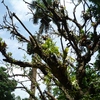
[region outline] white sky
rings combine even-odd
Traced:
[[[28,11],[29,12],[28,6],[22,1],[24,0],[9,0],[10,5],[11,3],[12,11],[16,13],[22,21],[28,21],[29,20],[29,16],[25,16],[25,13],[26,15]],[[24,1],[30,2],[33,0],[26,0]]]

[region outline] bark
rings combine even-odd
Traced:
[[[31,91],[33,94],[34,96],[36,92],[36,78],[37,72],[37,68],[32,68],[31,81],[32,79],[31,84]],[[30,100],[35,100],[31,97],[30,95]]]

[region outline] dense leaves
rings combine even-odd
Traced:
[[[100,11],[99,13],[100,7],[100,1],[96,0],[88,0],[93,3],[90,5],[90,9],[92,10],[92,15],[97,19],[95,20],[100,20],[99,17],[100,19]]]
[[[43,49],[45,50],[43,51],[49,54],[55,54],[59,56],[59,54],[58,47],[54,45],[56,44],[49,38],[44,42],[46,43],[42,44]]]
[[[7,74],[6,69],[7,68],[1,67],[0,68],[0,100],[14,100],[14,98],[11,92],[13,92],[17,84],[15,80],[13,80],[9,79],[9,74]]]

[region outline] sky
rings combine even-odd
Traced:
[[[8,6],[11,11],[16,13],[21,20],[28,28],[31,32],[34,32],[38,29],[37,26],[33,26],[32,22],[28,20],[31,18],[31,15],[28,14],[29,10],[27,5],[22,1],[24,0],[5,0],[5,4]],[[22,47],[24,45],[22,44],[17,44],[19,43],[15,40],[11,39],[11,37],[7,31],[1,31],[0,29],[0,37],[2,37],[4,41],[6,41],[8,45],[10,48],[8,48],[8,52],[13,52],[13,57],[17,58],[18,60],[22,59],[25,52],[22,53],[22,51],[18,50],[18,47]],[[2,23],[3,19],[3,17],[6,13],[7,11],[4,6],[1,2],[3,0],[0,0],[0,23]],[[19,89],[16,89],[14,93],[15,93],[16,96],[18,96],[18,95],[22,98],[28,97],[28,94],[26,92]],[[24,33],[25,31],[24,30],[17,21],[15,22],[19,27],[20,25],[20,32]],[[19,74],[17,73],[21,73],[21,70],[15,69],[14,68],[14,73]],[[2,63],[1,61],[3,57],[2,56],[0,52],[0,65],[1,67]],[[21,78],[19,77],[15,79],[17,79],[22,80],[20,81],[25,80],[25,78]],[[29,82],[24,84],[27,86],[30,87],[30,83]],[[25,1],[31,2],[31,0],[27,0]],[[29,34],[25,33],[26,35],[27,37],[28,35]],[[29,26],[31,25],[32,27]]]
[[[16,16],[17,14],[20,19],[31,32],[34,33],[37,31],[38,31],[38,25],[33,25],[32,20],[29,19],[32,18],[31,14],[27,13],[30,12],[28,8],[27,4],[24,3],[23,0],[5,0],[5,4],[8,5],[9,9],[13,12],[15,12]],[[8,48],[9,53],[10,51],[13,52],[13,57],[17,58],[18,60],[22,59],[25,52],[22,53],[22,51],[17,49],[19,48],[17,47],[21,47],[24,45],[22,44],[17,44],[19,43],[15,40],[11,39],[11,38],[8,32],[6,31],[1,31],[0,29],[0,37],[2,37],[7,43],[10,48]],[[3,0],[0,0],[0,23],[2,23],[2,19],[4,15],[5,15],[7,11],[4,6],[1,2]],[[72,17],[73,6],[70,2],[70,0],[65,0],[66,2],[66,8],[69,12],[67,13],[71,16],[69,17]],[[22,97],[22,98],[27,97],[28,97],[28,94],[24,92],[23,92],[20,90],[16,90],[15,92],[16,96],[18,95]],[[24,30],[18,22],[18,21],[15,20],[16,25],[20,26],[19,31],[23,34],[28,38],[29,35],[27,33],[26,34]],[[76,14],[78,19],[80,16],[82,7],[80,5],[77,9],[77,10]],[[22,71],[15,69],[15,73],[16,72],[20,73]],[[27,85],[29,88],[30,83],[26,83],[26,87]],[[2,58],[3,58],[1,54],[0,55],[0,62]],[[27,2],[31,2],[31,0],[26,0]],[[63,4],[63,0],[61,0],[61,4]],[[81,21],[80,19],[77,21]],[[28,59],[30,60],[30,56]],[[2,64],[1,61],[0,64]]]
[[[25,25],[30,31],[30,32],[35,33],[37,30],[38,32],[38,25],[33,25],[32,20],[29,20],[32,18],[31,14],[28,13],[30,12],[27,5],[27,4],[24,3],[23,0],[5,0],[5,4],[8,5],[9,9],[16,14]],[[12,47],[7,49],[9,49],[9,50],[14,52],[17,48],[19,46],[23,46],[19,44],[18,45],[17,41],[16,41],[12,39],[10,39],[10,37],[9,33],[5,32],[7,31],[1,31],[0,29],[0,37],[4,37],[3,38],[6,42],[7,40],[8,46]],[[6,13],[7,11],[2,3],[0,3],[0,10],[1,8],[0,13],[0,23],[2,23],[2,19],[4,18],[2,18]],[[66,8],[69,12],[67,13],[71,16],[72,16],[73,6],[70,2],[70,0],[65,0],[67,4]],[[27,38],[29,38],[28,36],[30,36],[26,33],[25,32],[25,31],[17,21],[15,21],[16,25],[20,26],[19,27],[18,31],[19,30],[23,35],[24,33],[26,37],[27,35]],[[79,12],[76,12],[77,17],[80,17],[80,14],[78,13],[81,13],[80,10],[76,10]],[[13,56],[15,57],[21,52],[15,52]],[[31,0],[27,0],[25,1],[31,2]],[[61,0],[61,4],[63,4],[63,0]],[[77,9],[82,9],[81,6]],[[22,56],[23,56],[23,54],[19,54]],[[19,56],[18,60],[20,58]],[[13,45],[12,43],[13,40]]]
[[[28,5],[23,2],[23,0],[5,0],[5,4],[9,7],[10,11],[15,13],[19,18],[25,25],[30,31],[30,32],[34,34],[37,30],[38,32],[38,25],[33,25],[31,18],[32,18],[31,14],[29,14],[30,10],[29,12]],[[18,60],[22,60],[23,59],[23,55],[26,54],[24,51],[18,49],[18,47],[26,48],[22,45],[24,44],[18,44],[18,41],[12,38],[11,39],[11,35],[9,35],[9,32],[0,30],[0,37],[2,37],[5,42],[6,40],[7,45],[11,48],[7,48],[8,53],[9,52],[12,52],[13,54],[12,56]],[[1,2],[3,0],[0,0],[0,25],[1,24],[3,20],[3,16],[7,13],[7,11],[3,4]],[[16,89],[14,92],[14,93],[16,96],[20,96],[22,98],[26,98],[30,96],[25,92],[26,91],[20,89]],[[29,38],[29,34],[26,32],[25,31],[22,27],[18,22],[19,21],[15,20],[15,24],[20,28],[18,29],[20,33],[21,33],[28,38]],[[19,74],[23,72],[21,70],[16,68],[16,70],[14,67],[14,72],[15,74]],[[27,78],[17,77],[16,80],[22,81],[27,80]],[[4,65],[3,64],[3,62],[2,61],[3,57],[0,52],[0,66]],[[30,82],[26,82],[24,85],[28,87],[29,89],[30,87]],[[27,58],[30,62],[31,58],[30,55],[29,57],[28,55]],[[30,2],[33,0],[26,0],[24,1]],[[45,87],[43,84],[40,86],[44,88]],[[18,86],[20,86],[19,83]]]
[[[27,5],[27,4],[24,3],[23,0],[5,0],[5,4],[8,6],[12,13],[13,11],[20,19],[31,32],[34,33],[38,30],[38,25],[33,25],[32,20],[28,20],[33,17],[31,16],[32,15],[28,13],[30,12]],[[18,47],[22,47],[24,45],[20,44],[17,44],[19,43],[15,40],[11,39],[11,38],[8,32],[6,31],[1,31],[0,29],[0,37],[2,37],[4,41],[6,41],[8,45],[9,48],[8,48],[8,52],[13,52],[13,57],[17,58],[18,60],[22,59],[25,52],[22,53],[22,51],[18,50]],[[3,16],[7,13],[7,11],[2,3],[1,2],[0,5],[0,22],[1,24],[3,20]],[[66,8],[69,12],[67,13],[71,16],[72,16],[73,6],[72,4],[71,6],[70,0],[65,0],[67,5],[66,4]],[[17,89],[14,93],[15,93],[17,97],[18,95],[22,97],[21,98],[29,97],[28,96],[28,94],[27,93]],[[18,22],[18,21],[15,20],[16,25],[20,26],[19,31],[27,37],[28,37],[28,35],[27,32],[26,34],[24,30]],[[21,71],[17,69],[14,69],[14,72],[18,74],[19,73],[21,73]],[[29,87],[30,85],[30,83],[26,83],[25,85]],[[80,15],[79,12],[80,12],[81,14],[80,10],[78,10],[77,15],[79,17],[78,15]],[[0,62],[2,58],[2,57],[1,53],[0,56]],[[20,80],[25,80],[22,78],[17,78]],[[31,2],[31,0],[26,0],[27,2]],[[61,4],[63,4],[63,0],[61,0]],[[3,1],[1,0],[0,0],[0,2]],[[80,9],[81,8],[77,8],[79,9]]]

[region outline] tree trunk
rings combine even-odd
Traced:
[[[31,91],[33,94],[34,96],[36,91],[35,89],[37,87],[35,86],[36,84],[36,78],[37,72],[37,68],[32,68],[31,81],[32,79],[31,84]],[[35,100],[31,97],[31,95],[29,100]]]

